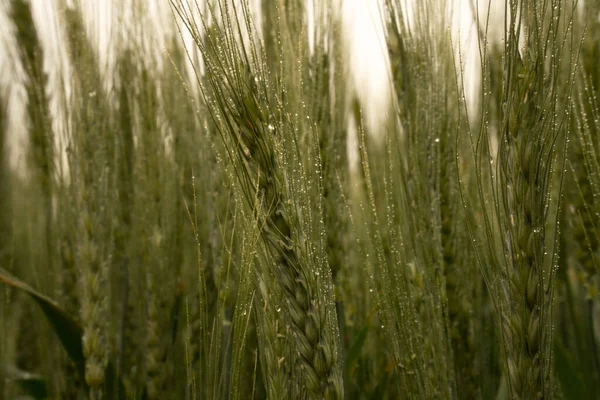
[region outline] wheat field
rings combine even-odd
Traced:
[[[342,0],[173,0],[167,1],[3,0],[0,11],[0,399],[521,399],[600,399],[600,125],[600,0],[550,0],[385,0],[377,2]]]

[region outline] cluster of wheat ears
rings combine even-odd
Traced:
[[[160,66],[144,57],[144,30],[111,37],[119,43],[114,70],[106,71],[93,45],[79,2],[58,1],[58,23],[72,73],[64,84],[51,86],[32,0],[5,0],[1,7],[11,25],[4,30],[17,44],[27,119],[26,174],[9,163],[10,91],[0,89],[0,399],[61,399],[600,399],[600,114],[600,0],[504,0],[502,41],[488,41],[489,13],[475,11],[482,82],[475,107],[466,107],[462,51],[448,31],[452,0],[423,0],[411,8],[402,0],[386,0],[381,6],[393,99],[379,136],[365,123],[360,91],[350,84],[338,0],[263,0],[259,19],[246,1],[170,2],[174,34],[161,55]],[[144,1],[132,1],[130,21],[143,20]],[[357,161],[349,159],[354,141]],[[64,124],[56,124],[58,106]]]

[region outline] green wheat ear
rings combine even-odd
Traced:
[[[246,95],[240,113],[234,117],[240,130],[240,138],[250,153],[243,153],[247,162],[255,163],[256,171],[264,171],[262,176],[258,175],[258,188],[262,203],[260,211],[265,222],[265,228],[262,235],[270,255],[276,264],[275,275],[283,288],[296,339],[304,378],[309,390],[314,397],[341,398],[341,384],[335,381],[340,379],[340,375],[334,375],[337,363],[334,352],[322,338],[325,334],[323,310],[318,309],[317,297],[314,291],[308,266],[305,257],[294,244],[292,237],[292,228],[286,207],[286,198],[281,186],[283,178],[279,174],[273,147],[268,135],[276,136],[278,131],[271,133],[264,115],[258,106],[257,95],[250,85],[250,92]]]
[[[297,373],[303,380],[300,390],[309,394],[311,398],[342,398],[341,375],[337,353],[330,336],[332,320],[328,315],[328,309],[317,290],[317,268],[304,248],[296,239],[302,235],[301,227],[296,225],[297,218],[288,193],[286,178],[279,147],[288,134],[269,98],[270,94],[265,88],[268,75],[254,75],[242,52],[235,47],[233,37],[228,38],[226,29],[223,38],[217,38],[218,42],[201,48],[206,60],[208,72],[207,77],[211,91],[212,115],[224,122],[221,126],[223,138],[229,149],[229,156],[237,171],[238,181],[249,205],[255,204],[254,199],[259,199],[254,211],[262,228],[261,237],[264,248],[264,262],[272,264],[270,271],[281,286],[293,335],[290,342],[294,344],[298,353]],[[220,46],[229,49],[231,55],[219,54]],[[228,67],[223,68],[223,60]],[[226,102],[225,97],[232,100]],[[256,49],[250,49],[255,54]]]
[[[105,373],[112,352],[110,314],[111,291],[110,272],[111,268],[110,251],[113,237],[110,228],[114,207],[111,201],[114,182],[107,164],[113,149],[108,122],[97,117],[110,111],[105,92],[101,88],[102,80],[97,59],[90,47],[89,37],[86,33],[81,8],[65,9],[64,18],[70,56],[80,62],[72,79],[73,97],[69,99],[70,145],[74,150],[70,155],[69,166],[71,173],[70,197],[77,212],[77,218],[72,222],[74,234],[69,239],[73,240],[74,257],[76,270],[79,311],[83,329],[83,351],[85,358],[85,380],[90,389],[90,398],[101,399],[107,395]]]
[[[484,227],[481,231],[488,242],[478,256],[482,272],[492,298],[500,328],[505,363],[504,368],[510,393],[515,398],[550,398],[553,392],[552,375],[552,357],[553,345],[552,314],[557,253],[559,205],[564,167],[564,151],[570,118],[568,103],[572,89],[573,75],[568,62],[573,65],[576,55],[569,56],[562,43],[571,39],[572,31],[562,29],[562,23],[568,18],[565,4],[556,0],[542,6],[532,3],[508,1],[506,16],[508,29],[504,40],[503,75],[498,123],[498,150],[496,164],[489,159],[490,139],[494,137],[489,130],[487,108],[482,111],[480,137],[471,142],[475,163],[480,202],[483,212]],[[521,31],[525,38],[525,48],[521,50],[518,37]],[[483,190],[489,190],[492,200],[491,207],[485,197]]]

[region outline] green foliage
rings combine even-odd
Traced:
[[[11,366],[2,366],[3,374],[7,379],[18,383],[26,393],[36,400],[42,400],[48,397],[47,383],[45,382],[44,378],[39,375],[33,374],[23,371]]]
[[[502,42],[488,38],[489,16],[478,15],[482,87],[474,110],[466,107],[462,50],[448,32],[452,2],[427,0],[412,10],[403,0],[387,0],[381,9],[386,32],[381,50],[389,57],[391,100],[379,137],[366,125],[360,88],[351,87],[341,19],[335,1],[262,0],[260,26],[247,1],[210,0],[204,5],[172,0],[170,20],[175,32],[158,51],[147,47],[144,1],[131,3],[132,20],[122,20],[110,37],[115,59],[103,66],[81,7],[60,2],[58,24],[68,56],[60,62],[72,71],[69,81],[52,88],[31,0],[12,0],[7,7],[25,76],[20,84],[27,95],[27,175],[14,171],[8,161],[8,94],[0,90],[0,398],[126,399],[405,399],[596,399],[600,385],[600,234],[600,124],[598,64],[598,1],[586,1],[580,14],[571,0],[505,1],[506,31]],[[56,137],[67,137],[67,169],[58,168],[61,152]],[[356,134],[357,149],[347,148]],[[357,163],[347,155],[357,150]]]

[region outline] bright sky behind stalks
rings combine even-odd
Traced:
[[[111,37],[122,35],[145,49],[149,63],[158,68],[164,68],[164,50],[171,37],[177,34],[168,0],[104,0],[80,0],[85,13],[85,20],[106,77],[112,76],[120,46]],[[389,112],[391,96],[387,54],[384,42],[384,27],[381,21],[381,4],[376,0],[339,0],[342,4],[337,9],[341,11],[344,22],[344,34],[351,70],[350,83],[362,100],[366,120],[371,132],[376,133]],[[23,68],[19,61],[13,29],[8,14],[10,1],[4,0],[0,2],[0,88],[2,95],[8,98],[10,163],[16,169],[24,173],[24,156],[27,145],[26,115],[23,105],[27,99],[23,84]],[[30,0],[40,39],[45,50],[45,69],[48,74],[54,129],[58,133],[56,145],[64,150],[64,130],[65,113],[61,106],[60,87],[69,87],[68,80],[72,66],[67,63],[64,34],[58,23],[57,6],[62,0]],[[477,28],[471,0],[455,0],[449,9],[451,25],[447,27],[452,34],[456,49],[460,43],[465,74],[466,97],[471,112],[475,110],[480,82],[480,68],[477,50]],[[490,41],[500,41],[502,34],[503,2],[493,0],[490,21]],[[418,4],[418,0],[406,0],[404,5],[408,11]],[[485,20],[488,5],[480,7],[480,19]],[[133,3],[141,7],[141,14],[133,15]],[[254,9],[258,11],[260,0],[250,0]],[[318,4],[319,0],[306,0],[308,5]],[[63,150],[61,158],[62,165],[67,166]],[[191,45],[190,37],[184,37],[186,44]],[[311,13],[308,20],[317,23]],[[65,0],[69,4],[77,0]],[[107,88],[112,83],[107,79]],[[257,15],[257,24],[261,21]]]

